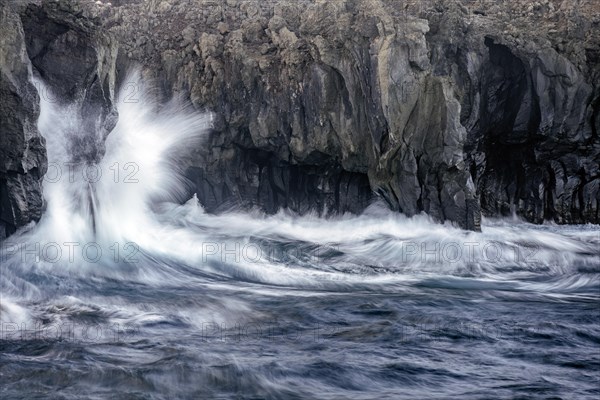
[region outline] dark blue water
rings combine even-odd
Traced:
[[[65,266],[43,267],[34,263],[16,268],[14,255],[3,263],[3,290],[12,301],[3,305],[3,335],[0,344],[2,399],[65,398],[169,399],[270,398],[276,399],[521,398],[596,399],[600,394],[600,264],[597,251],[599,227],[534,227],[528,224],[499,222],[485,227],[482,234],[464,233],[481,239],[498,229],[507,236],[522,231],[532,240],[542,233],[580,248],[566,260],[580,265],[562,265],[542,250],[526,264],[497,262],[491,274],[484,258],[461,268],[438,263],[432,251],[428,254],[431,273],[420,272],[398,252],[395,259],[387,253],[371,253],[371,264],[352,265],[357,256],[340,241],[326,246],[292,239],[268,226],[260,235],[246,235],[246,243],[254,243],[262,250],[261,258],[288,270],[288,275],[266,279],[261,274],[241,273],[250,259],[236,261],[234,252],[211,254],[204,263],[184,263],[139,250],[136,263],[99,262],[84,274],[65,272]],[[204,217],[208,223],[186,224],[186,232],[213,232],[216,244],[226,241],[225,228],[217,229],[211,224],[227,217]],[[369,238],[361,237],[362,246],[384,248],[396,239],[373,232]],[[275,221],[283,225],[295,218],[280,216],[253,220],[263,226]],[[298,230],[315,229],[318,219],[298,220]],[[341,221],[348,230],[367,219],[351,218]],[[256,262],[266,275],[278,273]],[[230,243],[241,242],[241,235],[228,238]],[[454,237],[461,231],[445,228]],[[357,243],[353,250],[365,256]],[[423,232],[431,226],[422,221]]]

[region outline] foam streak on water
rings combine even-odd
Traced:
[[[3,335],[0,341],[0,354],[16,367],[0,371],[6,382],[5,393],[14,394],[44,385],[29,377],[51,367],[47,382],[61,381],[65,398],[79,398],[83,392],[101,396],[116,387],[134,397],[160,392],[168,398],[233,397],[242,394],[271,398],[410,398],[434,395],[484,399],[491,389],[500,396],[577,394],[582,398],[600,393],[592,376],[600,362],[593,354],[600,342],[597,310],[600,305],[600,227],[592,225],[578,226],[534,225],[516,220],[483,220],[482,232],[469,232],[433,222],[426,216],[407,218],[376,202],[359,216],[345,215],[325,219],[312,214],[298,216],[284,210],[274,215],[236,209],[219,215],[206,214],[182,177],[182,159],[202,143],[213,118],[174,101],[162,107],[152,101],[152,92],[134,72],[130,78],[140,88],[138,102],[119,101],[119,122],[106,141],[106,153],[98,164],[74,163],[70,145],[83,125],[76,107],[42,100],[39,128],[47,141],[50,170],[43,187],[48,206],[40,223],[2,242],[0,283]],[[23,335],[21,327],[46,327],[63,325],[112,327],[93,340],[76,340],[59,332],[58,337]],[[92,381],[80,372],[85,367],[101,378]]]

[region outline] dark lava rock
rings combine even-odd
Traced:
[[[188,176],[203,205],[211,212],[235,205],[258,206],[272,213],[283,206],[301,212],[360,212],[377,195],[397,211],[412,215],[424,212],[441,221],[452,221],[464,228],[478,230],[482,216],[518,215],[532,222],[600,223],[600,138],[600,7],[593,2],[575,5],[551,0],[499,2],[468,0],[343,0],[332,2],[314,0],[249,2],[202,0],[118,0],[107,2],[63,1],[35,1],[21,12],[27,47],[34,69],[64,97],[80,101],[83,116],[91,115],[95,132],[102,132],[92,147],[73,151],[88,158],[102,155],[102,139],[115,121],[113,94],[115,81],[123,83],[128,65],[141,64],[147,77],[155,79],[161,91],[159,101],[182,95],[198,108],[216,112],[216,126],[203,146],[191,150],[185,162]],[[29,104],[28,119],[35,121],[35,104]],[[13,91],[24,91],[27,83],[19,83]]]
[[[43,208],[42,186],[41,182],[47,168],[47,163],[44,139],[37,130],[37,120],[39,113],[39,101],[36,89],[31,81],[30,63],[26,51],[23,31],[19,17],[7,4],[0,4],[0,37],[2,41],[0,48],[0,196],[0,240],[12,233],[19,227],[39,219]]]

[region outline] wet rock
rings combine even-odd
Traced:
[[[158,1],[118,0],[110,7],[89,7],[86,2],[44,2],[36,13],[26,14],[30,24],[28,46],[35,67],[68,96],[82,87],[95,88],[86,104],[104,104],[103,115],[110,111],[113,76],[122,74],[128,64],[141,63],[147,76],[157,80],[165,97],[185,94],[196,107],[215,111],[215,129],[201,148],[193,149],[185,161],[194,192],[209,211],[233,205],[259,206],[270,212],[284,206],[302,212],[314,209],[323,212],[358,212],[378,195],[394,209],[409,215],[425,212],[440,221],[451,221],[466,229],[478,229],[482,215],[496,216],[515,213],[532,222],[599,223],[600,132],[600,22],[598,5],[546,1],[532,6],[525,0],[509,2],[344,0],[340,1],[270,1],[265,3],[169,0]],[[67,49],[75,49],[76,66],[65,63]],[[117,45],[121,54],[118,71],[111,60]],[[37,48],[49,48],[51,53],[35,56]],[[100,25],[107,38],[93,34]],[[142,23],[150,30],[151,34],[140,34]],[[96,64],[103,72],[93,79]]]
[[[250,204],[273,210],[283,206],[301,210],[310,208],[308,192],[319,198],[314,208],[329,204],[328,211],[348,211],[348,203],[361,210],[375,193],[393,208],[409,215],[425,212],[441,221],[450,220],[467,229],[478,229],[481,213],[494,216],[516,213],[531,221],[597,222],[598,99],[598,59],[584,57],[582,50],[599,44],[598,35],[573,29],[574,18],[587,27],[592,17],[574,17],[573,10],[553,8],[552,1],[523,14],[527,1],[510,4],[480,3],[474,9],[469,2],[428,2],[408,3],[364,0],[327,2],[315,1],[255,3],[205,2],[196,15],[205,15],[194,57],[198,58],[193,70],[175,53],[155,65],[150,54],[142,54],[141,60],[154,75],[175,93],[187,92],[195,105],[217,111],[217,126],[206,146],[188,157],[189,170],[201,201],[209,205]],[[334,182],[345,174],[355,177],[347,191]],[[123,43],[136,25],[125,25],[120,38]],[[176,49],[172,39],[163,40],[160,46]],[[563,52],[556,52],[553,38],[560,38]],[[320,170],[321,179],[312,178]],[[293,185],[285,179],[293,175]]]
[[[40,218],[43,207],[42,178],[47,168],[47,162],[44,139],[37,130],[37,118],[39,114],[39,100],[37,91],[32,82],[31,67],[26,51],[23,28],[17,12],[5,3],[0,5],[0,99],[0,181],[0,240],[13,233],[16,229]]]
[[[115,66],[117,51],[116,44],[111,42],[109,37],[103,35],[95,20],[83,17],[77,11],[78,4],[67,2],[50,2],[42,5],[30,4],[21,13],[28,55],[35,73],[39,74],[54,95],[57,101],[77,104],[84,128],[79,132],[72,133],[76,135],[71,152],[74,156],[73,162],[98,162],[104,154],[104,141],[116,123],[117,113],[114,103],[115,89]]]

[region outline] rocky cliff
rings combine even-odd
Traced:
[[[113,102],[116,77],[116,56],[118,47],[102,30],[97,18],[82,13],[73,2],[3,1],[0,5],[0,37],[2,45],[0,49],[0,123],[0,239],[14,232],[17,228],[39,219],[44,206],[42,180],[48,166],[47,159],[46,142],[37,129],[40,95],[43,101],[69,103],[78,108],[83,130],[65,133],[77,138],[69,151],[73,156],[69,163],[95,162],[102,157],[105,138],[116,123],[117,113]],[[64,171],[67,166],[56,166],[54,173],[60,169]],[[41,78],[46,86],[41,85],[33,78]]]
[[[37,71],[59,87],[66,78],[55,72],[77,67],[68,81],[78,88],[94,87],[92,98],[82,100],[83,114],[94,113],[95,130],[109,131],[115,117],[112,93],[115,81],[123,82],[127,68],[139,63],[147,77],[159,83],[163,101],[174,95],[186,97],[198,108],[216,112],[216,126],[204,147],[193,150],[187,160],[187,173],[203,205],[211,212],[232,205],[258,205],[271,212],[283,206],[301,212],[313,209],[322,212],[359,212],[377,195],[394,209],[409,215],[425,212],[440,221],[450,220],[467,229],[478,229],[481,214],[493,216],[515,213],[534,223],[552,219],[560,223],[599,223],[600,130],[600,7],[596,2],[550,1],[529,2],[360,0],[318,1],[286,1],[114,0],[110,3],[79,1],[37,2],[19,10],[28,41],[28,55]],[[40,56],[36,51],[44,40],[53,42],[51,56]],[[46,21],[68,27],[75,41]]]
[[[22,4],[20,13],[24,31],[27,53],[33,67],[34,74],[40,77],[48,87],[44,94],[45,101],[70,103],[79,109],[78,115],[81,119],[82,129],[77,132],[68,132],[78,140],[72,141],[73,147],[70,152],[73,156],[72,163],[96,162],[103,156],[105,138],[116,124],[117,116],[115,102],[116,60],[119,46],[104,32],[100,19],[84,13],[72,2],[50,2]]]
[[[23,30],[19,16],[11,10],[3,3],[0,7],[0,240],[12,233],[19,227],[39,218],[43,207],[43,201],[41,181],[47,167],[44,138],[38,132],[36,124],[39,113],[39,100],[37,92],[31,80],[32,75],[30,62],[27,56]]]

